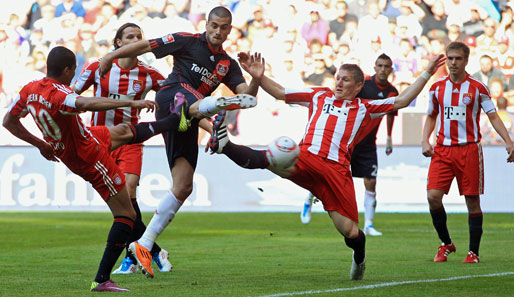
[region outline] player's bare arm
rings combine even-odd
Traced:
[[[490,122],[497,133],[501,136],[505,143],[506,148],[508,155],[507,162],[514,162],[514,146],[512,141],[509,136],[508,132],[505,127],[502,121],[498,115],[497,112],[492,112],[490,113],[486,113],[488,117]]]
[[[41,154],[45,158],[50,161],[59,162],[59,160],[55,157],[54,152],[52,148],[48,143],[32,134],[26,129],[20,121],[19,117],[14,116],[7,112],[3,120],[3,126],[15,136],[32,145],[38,148]]]
[[[116,108],[123,107],[145,108],[149,111],[153,111],[158,108],[156,103],[154,101],[144,100],[136,100],[132,101],[126,100],[119,100],[107,98],[97,97],[78,97],[76,101],[76,108],[80,110],[89,111],[103,111]]]
[[[242,68],[252,76],[252,79],[249,85],[244,84],[246,83],[241,84],[236,87],[236,93],[242,93],[249,94],[253,96],[256,96],[261,81],[264,74],[265,66],[265,62],[259,53],[252,55],[241,51],[238,55],[238,60]]]
[[[432,75],[436,72],[438,68],[444,64],[447,58],[442,54],[441,54],[431,59],[424,73],[415,80],[414,83],[398,95],[394,103],[394,110],[397,110],[406,107],[417,97],[424,87],[428,81],[431,75]]]
[[[422,154],[426,157],[431,157],[433,154],[433,148],[430,142],[430,137],[435,127],[436,122],[437,118],[431,115],[427,115],[423,130],[422,139]]]
[[[99,73],[102,78],[108,73],[112,66],[113,61],[116,59],[121,58],[136,57],[140,55],[151,51],[150,44],[148,40],[143,40],[130,44],[128,44],[113,51],[104,56],[100,61],[99,66]]]

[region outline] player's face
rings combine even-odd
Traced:
[[[221,18],[213,15],[210,21],[206,25],[206,36],[208,41],[212,46],[217,47],[221,46],[222,44],[227,38],[232,28],[231,23],[231,17]]]
[[[382,84],[386,84],[384,83],[387,82],[388,78],[392,71],[393,70],[392,65],[392,61],[387,59],[378,59],[375,64],[374,69],[376,74],[375,76],[378,82]]]
[[[363,82],[357,83],[354,78],[352,72],[347,70],[342,69],[337,72],[336,77],[336,81],[334,93],[335,93],[336,99],[346,100],[350,100],[354,99],[357,94],[363,86]]]
[[[449,71],[450,76],[453,78],[460,78],[465,72],[465,68],[468,62],[468,59],[466,58],[463,50],[457,49],[459,50],[449,50],[447,53],[447,59],[446,63]]]
[[[121,47],[125,45],[137,42],[142,40],[143,36],[141,31],[142,30],[136,27],[128,27],[123,30],[122,38],[121,39],[117,39],[118,46]]]

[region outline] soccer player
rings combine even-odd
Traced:
[[[321,201],[337,229],[343,236],[348,247],[354,250],[350,275],[351,280],[362,279],[365,268],[365,234],[358,228],[358,215],[352,178],[350,170],[351,152],[354,146],[365,134],[370,121],[385,114],[407,106],[420,92],[430,77],[445,60],[444,55],[439,55],[431,60],[426,70],[412,85],[397,96],[381,100],[368,100],[355,97],[364,85],[364,76],[361,69],[356,64],[343,64],[336,75],[336,84],[334,90],[324,87],[314,87],[301,90],[287,89],[264,75],[258,77],[264,90],[277,99],[284,100],[288,103],[309,104],[309,120],[306,132],[300,144],[300,153],[296,164],[286,169],[279,169],[271,165],[264,150],[256,150],[230,142],[226,132],[226,123],[223,112],[217,115],[213,124],[213,133],[210,143],[210,151],[224,154],[241,167],[252,169],[268,169],[280,176],[287,179],[308,190]],[[265,66],[259,54],[254,54],[251,60]],[[243,69],[247,69],[249,63],[241,63]]]
[[[156,239],[171,221],[183,203],[191,193],[193,188],[193,175],[197,164],[198,146],[197,142],[199,119],[212,116],[225,109],[227,110],[252,107],[256,105],[255,97],[260,82],[253,79],[248,86],[243,78],[242,72],[236,61],[227,55],[222,46],[231,30],[232,14],[226,7],[219,6],[212,9],[208,15],[205,32],[201,34],[175,33],[156,39],[139,41],[122,47],[106,55],[99,63],[100,75],[105,75],[112,65],[113,59],[136,56],[151,51],[158,59],[171,54],[174,58],[174,68],[156,95],[156,101],[161,108],[156,112],[156,119],[167,118],[171,110],[183,116],[172,124],[172,131],[163,133],[173,184],[172,189],[160,202],[142,237],[136,242],[130,244],[129,249],[136,257],[139,266],[147,277],[153,277],[149,251]],[[214,97],[210,95],[222,82],[238,95],[232,97]],[[155,133],[152,129],[139,129],[134,133],[142,137]],[[242,54],[240,61],[247,62],[241,59],[250,58]],[[250,65],[248,71],[254,71],[254,66]],[[182,102],[177,104],[171,101]]]
[[[165,78],[155,69],[134,57],[115,59],[110,72],[104,78],[100,77],[98,68],[99,61],[92,62],[85,68],[72,88],[79,94],[86,90],[92,85],[94,86],[94,95],[100,97],[107,97],[119,100],[142,100],[150,90],[158,91]],[[133,231],[127,243],[135,241],[141,236],[146,228],[141,215],[136,196],[142,165],[142,143],[137,143],[122,146],[111,152],[111,155],[120,169],[124,173],[128,192],[133,206],[136,212],[136,218]],[[122,123],[138,124],[139,109],[134,108],[119,108],[106,111],[92,112],[91,126],[101,125],[110,127]],[[144,37],[141,28],[133,23],[125,23],[116,32],[113,43],[115,49],[140,41]],[[172,266],[168,259],[168,252],[162,249],[155,243],[151,250],[152,259],[157,265],[161,272],[171,272]],[[113,274],[128,274],[138,272],[136,261],[127,249],[126,255],[121,265]]]
[[[488,88],[482,83],[468,74],[465,69],[467,64],[470,51],[468,46],[459,42],[452,42],[446,48],[447,64],[449,75],[438,80],[430,87],[428,113],[423,130],[422,143],[422,154],[426,157],[431,157],[431,161],[428,174],[427,197],[433,224],[442,243],[438,250],[433,262],[446,262],[449,254],[456,251],[456,247],[449,234],[447,226],[447,216],[442,201],[443,195],[448,193],[453,179],[456,178],[460,194],[464,195],[469,215],[468,221],[469,229],[469,251],[463,263],[479,263],[479,249],[482,232],[483,216],[480,205],[480,194],[484,194],[483,165],[483,156],[480,143],[481,135],[479,127],[480,108],[486,113],[493,127],[505,142],[508,155],[507,162],[514,162],[514,146],[503,123],[497,114],[495,106],[491,99]],[[436,122],[440,122],[435,147],[430,144],[430,136],[435,128]]]
[[[371,123],[374,127],[354,148],[351,159],[351,171],[353,177],[363,177],[365,189],[364,200],[364,234],[374,236],[379,236],[383,235],[373,227],[373,219],[375,214],[376,204],[376,182],[378,167],[376,137],[381,118]],[[365,80],[364,85],[357,97],[362,98],[380,100],[398,95],[397,89],[389,83],[388,78],[392,71],[392,61],[390,57],[385,54],[381,54],[377,59],[374,66],[375,74]],[[396,113],[387,113],[387,134],[386,155],[392,154],[392,142],[391,137],[394,120]]]
[[[106,98],[88,97],[79,96],[69,86],[75,74],[76,64],[75,55],[67,48],[59,46],[51,49],[47,59],[47,76],[43,79],[30,82],[22,88],[18,97],[10,107],[3,121],[3,126],[17,137],[35,146],[45,158],[51,161],[61,161],[73,172],[88,181],[108,205],[114,217],[114,221],[107,238],[107,242],[97,274],[91,287],[91,291],[107,291],[124,292],[129,291],[119,287],[110,278],[111,271],[126,244],[133,227],[136,214],[131,204],[125,184],[125,177],[108,152],[123,144],[135,141],[135,136],[132,131],[138,129],[133,125],[122,124],[112,127],[98,126],[89,128],[84,125],[78,113],[85,111],[99,111],[121,107],[142,108],[153,110],[156,106],[155,102],[144,100],[118,100]],[[43,140],[32,134],[21,124],[20,118],[26,116],[29,112],[44,136]]]
[[[380,236],[383,234],[373,227],[373,219],[375,214],[376,204],[376,180],[378,168],[376,137],[381,119],[381,117],[373,120],[367,128],[367,130],[372,129],[354,148],[351,159],[351,171],[353,177],[363,177],[365,189],[364,202],[364,216],[365,220],[364,225],[364,234],[374,236]],[[374,69],[376,74],[366,78],[363,87],[356,97],[369,99],[380,100],[399,95],[397,89],[389,83],[388,78],[392,71],[392,61],[390,57],[385,54],[382,54],[376,59]],[[387,136],[386,155],[392,154],[392,144],[391,137],[394,120],[396,113],[387,113]],[[304,210],[301,217],[303,222],[307,222],[310,215],[313,198],[308,196],[304,204]]]

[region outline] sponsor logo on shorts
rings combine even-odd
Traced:
[[[122,182],[122,180],[120,176],[116,173],[113,177],[114,182],[116,185],[120,185]]]

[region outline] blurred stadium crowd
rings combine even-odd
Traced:
[[[205,28],[205,13],[218,4],[226,6],[233,12],[233,30],[223,47],[234,59],[240,51],[261,52],[267,61],[267,73],[285,86],[299,88],[308,84],[334,87],[333,75],[341,63],[356,63],[369,75],[373,74],[374,61],[379,54],[385,53],[393,59],[394,71],[391,81],[401,92],[422,71],[431,57],[443,52],[449,42],[462,41],[472,49],[467,71],[488,85],[494,100],[507,127],[514,137],[514,26],[513,18],[514,0],[331,0],[127,0],[18,0],[3,3],[4,8],[0,12],[0,116],[13,100],[22,86],[28,81],[44,77],[47,52],[55,45],[63,45],[76,52],[78,60],[77,75],[89,61],[100,58],[112,49],[112,40],[118,27],[127,22],[133,22],[141,26],[147,39],[160,37],[173,32],[203,32]],[[308,114],[304,108],[279,103],[260,91],[258,107],[243,114],[247,123],[267,123],[275,131],[273,135],[244,132],[252,134],[252,144],[264,144],[275,135],[289,135],[297,139],[303,132],[304,125],[293,131],[284,128],[299,117],[305,123]],[[173,63],[172,56],[158,60],[148,54],[140,59],[160,70],[163,75],[170,74]],[[496,136],[489,128],[484,116],[484,143],[496,143]],[[418,99],[409,110],[421,112],[426,111],[426,101]],[[446,75],[444,67],[433,79]],[[227,88],[219,88],[219,94],[230,93]],[[232,129],[232,134],[237,135],[239,131],[236,124]]]

